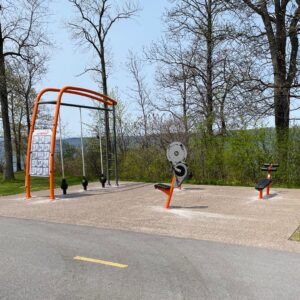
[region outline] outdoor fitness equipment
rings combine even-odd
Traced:
[[[63,190],[63,194],[66,195],[67,193],[68,185],[67,181],[65,177],[64,168],[63,150],[62,134],[61,119],[59,114],[59,128],[60,152],[61,162],[62,174],[61,189]]]
[[[27,148],[26,171],[26,180],[25,184],[26,190],[26,197],[27,199],[31,198],[30,187],[30,176],[42,176],[49,177],[50,189],[50,199],[55,200],[54,189],[54,165],[55,153],[56,135],[57,127],[61,106],[73,107],[91,109],[105,112],[107,114],[112,111],[113,119],[113,141],[114,159],[115,163],[114,165],[116,184],[118,186],[118,169],[117,158],[116,135],[116,129],[115,125],[116,121],[115,114],[115,106],[118,103],[113,99],[107,96],[97,92],[79,87],[67,86],[60,89],[58,88],[46,88],[39,92],[36,98],[34,106]],[[44,130],[35,130],[35,125],[38,113],[39,105],[45,105],[50,104],[55,105],[55,112],[52,129]],[[106,106],[102,108],[93,106],[79,105],[68,103],[63,103],[62,98],[64,94],[70,94],[82,96],[100,102]],[[55,101],[40,101],[44,94],[49,92],[58,93],[57,100]],[[110,156],[111,154],[106,151],[106,162],[107,168],[106,173],[108,183],[110,179]],[[105,127],[106,141],[110,140],[109,136],[110,136],[108,125],[107,123]],[[67,183],[64,177],[64,169],[63,174],[62,186],[64,187],[63,191],[66,191],[67,187]],[[34,135],[38,138],[37,141],[33,140]],[[63,163],[62,149],[61,145],[61,158]],[[108,147],[108,143],[106,143],[107,149]],[[32,163],[34,160],[34,166]]]
[[[81,146],[82,162],[82,173],[83,175],[81,183],[85,191],[87,190],[88,182],[87,178],[86,177],[85,159],[84,152],[83,135],[82,120],[82,116],[81,107],[79,108],[80,116],[80,130],[81,134],[80,138],[81,142]]]
[[[98,136],[97,136],[99,139],[100,157],[101,171],[100,175],[99,180],[102,186],[102,188],[105,188],[105,184],[107,180],[107,179],[104,173],[103,167],[103,163],[102,146],[102,137],[100,123],[101,125],[101,121],[100,112],[99,114],[99,119]]]
[[[259,191],[259,199],[263,199],[263,191],[266,187],[266,195],[268,196],[270,193],[270,187],[272,180],[271,178],[272,172],[275,172],[279,166],[279,164],[277,164],[265,163],[261,169],[261,171],[267,171],[267,178],[266,178],[259,180],[259,181],[255,187],[255,189]]]
[[[186,178],[190,178],[192,174],[191,174],[185,161],[187,157],[187,152],[185,147],[182,143],[178,142],[173,142],[168,146],[167,151],[167,158],[170,163],[172,168],[173,174],[171,185],[168,185],[160,183],[154,185],[155,189],[157,189],[163,192],[168,195],[165,205],[167,209],[169,208],[174,188],[181,188],[182,183]]]

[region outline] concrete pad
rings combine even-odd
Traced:
[[[300,253],[300,243],[287,240],[300,224],[300,190],[272,188],[270,197],[263,200],[258,200],[258,193],[254,188],[213,186],[187,185],[181,190],[175,190],[169,211],[163,207],[167,195],[153,188],[153,184],[122,182],[119,187],[110,187],[102,189],[97,182],[90,184],[87,193],[79,186],[70,187],[66,196],[57,196],[55,201],[50,202],[47,191],[33,193],[33,198],[29,201],[24,199],[24,195],[0,197],[0,216],[40,220],[52,222],[93,226],[103,228],[118,229],[205,240],[283,250]],[[60,190],[56,190],[56,195],[61,194]]]

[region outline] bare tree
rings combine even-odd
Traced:
[[[192,81],[193,71],[191,67],[192,61],[192,57],[183,44],[184,42],[177,36],[172,37],[172,41],[163,39],[159,43],[154,43],[146,54],[149,61],[157,64],[156,73],[156,84],[157,82],[159,92],[157,97],[158,101],[153,104],[156,109],[171,114],[174,119],[182,125],[178,127],[179,131],[184,133],[184,137],[183,141],[187,146],[189,142],[189,134],[192,127],[192,118],[194,117],[196,108],[194,99],[192,99],[192,92],[193,86]]]
[[[26,141],[30,128],[30,117],[32,113],[36,94],[34,87],[35,82],[40,79],[40,74],[44,74],[45,67],[44,69],[45,57],[40,58],[39,52],[32,56],[31,61],[23,60],[14,60],[7,64],[7,81],[9,105],[11,130],[12,129],[14,145],[16,157],[16,167],[17,171],[21,171],[21,158],[26,146]],[[44,118],[47,112],[46,110],[42,110],[40,118]]]
[[[12,71],[14,75],[18,81],[18,85],[16,86],[19,97],[23,100],[24,104],[24,110],[26,117],[26,123],[28,135],[30,130],[30,120],[32,113],[34,103],[34,99],[36,94],[34,87],[37,83],[46,72],[46,64],[48,60],[48,56],[45,52],[41,53],[34,51],[30,49],[26,49],[28,60],[16,60],[12,62],[11,66],[13,70]]]
[[[147,87],[145,76],[142,71],[143,67],[141,60],[137,56],[137,55],[132,52],[130,52],[127,66],[133,80],[133,86],[131,89],[132,94],[131,96],[134,101],[137,105],[141,113],[141,122],[137,122],[142,124],[142,132],[141,136],[143,137],[143,145],[146,146],[149,144],[148,136],[149,134],[149,126],[151,110],[150,103],[151,103],[150,98],[150,93]]]
[[[262,118],[266,118],[266,113],[265,109],[268,102],[268,95],[265,95],[259,84],[251,79],[258,76],[258,72],[253,64],[253,57],[247,53],[241,52],[238,47],[235,50],[234,47],[224,47],[222,52],[219,52],[219,62],[214,68],[214,72],[217,76],[214,82],[213,89],[215,116],[215,122],[219,132],[223,136],[227,134],[229,130],[240,128],[247,122],[248,126],[253,125]],[[237,43],[233,42],[234,46]]]
[[[288,137],[290,116],[290,104],[294,93],[293,90],[298,86],[297,79],[298,73],[299,39],[300,0],[281,0],[271,1],[263,0],[259,1],[243,0],[244,1],[227,0],[239,13],[239,18],[244,15],[243,21],[247,18],[247,34],[241,23],[240,27],[244,32],[243,37],[246,37],[245,41],[250,44],[255,42],[254,47],[264,50],[264,57],[261,61],[265,69],[269,69],[271,74],[267,77],[264,71],[259,80],[268,90],[272,90],[273,94],[273,100],[268,109],[274,109],[277,140],[280,147],[286,143]],[[283,153],[284,157],[287,154]]]
[[[108,63],[107,39],[111,30],[116,23],[122,20],[133,18],[138,13],[139,9],[138,3],[132,0],[126,1],[122,1],[122,5],[118,5],[118,1],[113,4],[113,0],[68,0],[74,7],[76,12],[76,16],[73,21],[69,22],[69,27],[71,30],[73,39],[77,40],[79,47],[83,45],[93,50],[97,59],[96,66],[90,66],[86,68],[85,72],[92,71],[100,75],[102,90],[105,95],[108,95],[108,73],[107,69]],[[108,111],[105,114],[105,123],[107,140],[106,143],[106,154],[110,153],[109,122]],[[108,173],[110,168],[110,163],[108,162],[107,171]],[[110,158],[108,157],[107,161],[109,162]]]
[[[232,12],[228,8],[225,1],[215,0],[169,0],[173,5],[167,10],[164,18],[167,29],[163,39],[153,44],[146,53],[147,58],[153,63],[157,63],[156,80],[161,92],[157,108],[170,113],[180,121],[181,118],[185,134],[192,128],[201,124],[203,129],[210,135],[218,130],[222,136],[226,134],[228,125],[232,128],[237,127],[239,118],[256,119],[258,111],[266,101],[263,95],[257,95],[261,88],[259,84],[249,79],[259,72],[253,58],[249,52],[244,53],[237,49],[238,44],[237,40],[238,36],[234,24],[230,22]]]
[[[118,97],[118,104],[116,110],[117,135],[118,150],[119,148],[121,156],[122,157],[125,155],[129,148],[130,144],[130,140],[133,134],[132,129],[132,122],[131,117],[128,113],[126,105],[122,103]]]
[[[214,70],[219,61],[219,53],[229,29],[227,24],[223,21],[220,16],[225,10],[224,1],[216,0],[198,1],[200,0],[170,0],[175,5],[169,9],[166,14],[166,18],[169,35],[174,36],[179,36],[183,41],[183,45],[186,45],[186,51],[188,59],[186,63],[193,70],[193,82],[198,98],[199,107],[202,111],[206,124],[207,132],[212,135],[215,118],[214,104],[214,85],[218,75]]]
[[[13,159],[11,135],[11,130],[9,121],[8,100],[6,69],[6,64],[9,59],[28,59],[25,49],[38,47],[45,42],[42,23],[43,23],[42,17],[45,15],[44,2],[43,0],[17,0],[13,1],[7,0],[3,0],[0,4],[0,99],[2,118],[4,137],[5,161],[5,166],[3,175],[4,179],[14,179],[13,166]]]
[[[23,122],[24,112],[25,112],[23,104],[17,94],[16,96],[13,91],[8,92],[9,104],[9,108],[11,116],[11,124],[13,136],[14,146],[15,144],[16,162],[16,170],[21,172],[22,168],[21,157],[23,156],[21,155],[22,149],[22,133],[23,125],[22,120]]]
[[[12,131],[12,135],[13,143],[15,147],[16,159],[16,167],[17,171],[21,171],[22,167],[21,166],[21,139],[22,123],[24,112],[23,106],[19,96],[17,92],[17,88],[19,84],[18,79],[14,75],[13,71],[9,63],[7,66],[6,79],[7,83],[8,103],[8,107],[10,114],[10,124]]]
[[[166,95],[163,99],[165,105],[160,107],[165,111],[169,111],[172,115],[181,120],[186,134],[194,125],[202,124],[208,134],[212,135],[219,127],[222,134],[226,134],[226,125],[231,121],[225,112],[232,111],[233,105],[236,112],[240,107],[233,96],[234,91],[241,82],[240,74],[235,73],[239,69],[234,66],[234,57],[237,53],[234,49],[234,26],[230,22],[230,13],[223,1],[217,0],[181,0],[169,0],[173,5],[167,10],[164,18],[167,29],[163,39],[153,45],[147,53],[147,58],[152,62],[157,62],[157,82]],[[231,105],[231,110],[227,109]]]

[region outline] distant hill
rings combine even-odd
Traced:
[[[65,138],[67,139],[63,139],[63,143],[66,143],[71,145],[75,147],[79,147],[81,146],[81,142],[80,138]]]
[[[75,137],[73,138],[69,138],[63,139],[63,144],[68,144],[77,148],[80,148],[81,146],[81,140],[79,137]],[[129,147],[135,148],[134,147],[139,144],[139,141],[140,137],[127,137],[129,140]],[[0,137],[0,160],[3,160],[4,154],[4,141],[3,137]],[[59,139],[57,139],[56,144],[56,152],[59,152]],[[84,140],[91,139],[93,139],[90,137],[85,137]]]
[[[63,140],[63,143],[67,143],[75,147],[77,147],[79,148],[81,144],[80,138],[68,138]],[[0,137],[0,160],[3,160],[4,156],[4,141],[3,137]],[[59,151],[59,140],[57,140],[56,145],[56,151]]]

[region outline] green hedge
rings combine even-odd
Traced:
[[[289,141],[286,146],[288,150],[285,162],[279,161],[276,151],[276,137],[274,129],[261,128],[249,130],[238,130],[230,132],[227,136],[208,136],[204,133],[195,133],[190,136],[188,148],[188,164],[194,176],[189,182],[200,184],[212,184],[252,186],[261,178],[265,177],[267,173],[260,171],[261,164],[271,162],[281,164],[277,172],[273,173],[274,184],[287,187],[300,187],[300,128],[291,128],[289,135]],[[149,182],[169,182],[172,176],[170,165],[166,158],[165,150],[167,143],[163,149],[157,142],[155,136],[148,147],[136,143],[128,151],[119,156],[119,172],[121,180],[125,180]],[[98,140],[89,139],[85,141],[87,176],[92,177],[98,177],[100,173],[100,158]],[[64,155],[66,175],[81,176],[82,172],[81,152],[79,148],[65,145]],[[56,162],[56,171],[60,173],[60,162],[58,156]],[[105,147],[103,147],[103,157],[105,157]]]

